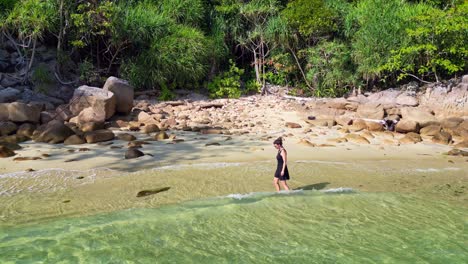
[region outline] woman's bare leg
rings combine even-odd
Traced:
[[[283,186],[284,189],[288,191],[290,190],[290,189],[285,179],[284,181],[280,181]]]
[[[281,191],[280,190],[280,187],[278,182],[279,180],[279,179],[275,177],[273,182],[277,192]]]

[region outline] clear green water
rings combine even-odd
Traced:
[[[13,227],[0,227],[0,263],[468,263],[468,213],[465,208],[408,194],[378,193],[326,193],[315,191],[304,191],[291,194],[260,193],[239,197],[219,197],[152,209],[135,209],[86,217],[69,218]]]

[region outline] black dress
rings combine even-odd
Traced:
[[[282,156],[281,155],[281,150],[279,150],[277,155],[276,158],[278,162],[277,165],[277,169],[275,173],[275,178],[277,178],[282,181],[284,180],[288,180],[290,179],[287,165],[286,165],[283,176],[281,176],[281,172],[283,167],[284,161]]]

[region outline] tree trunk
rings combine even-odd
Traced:
[[[254,66],[255,70],[256,78],[257,83],[259,84],[261,83],[260,80],[259,65],[258,60],[257,53],[256,49],[253,49],[254,57]]]

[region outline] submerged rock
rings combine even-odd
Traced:
[[[169,187],[164,187],[160,188],[147,190],[143,190],[137,193],[136,197],[143,197],[155,194],[162,192],[168,191],[171,188]]]
[[[15,152],[4,146],[0,145],[0,158],[4,158],[14,156],[15,154]]]
[[[468,151],[465,151],[457,149],[454,149],[450,150],[450,151],[446,153],[446,155],[455,156],[460,156],[467,157],[468,155]]]
[[[126,151],[125,155],[125,159],[132,159],[137,158],[145,155],[144,154],[144,153],[139,150],[135,148],[130,148]]]

